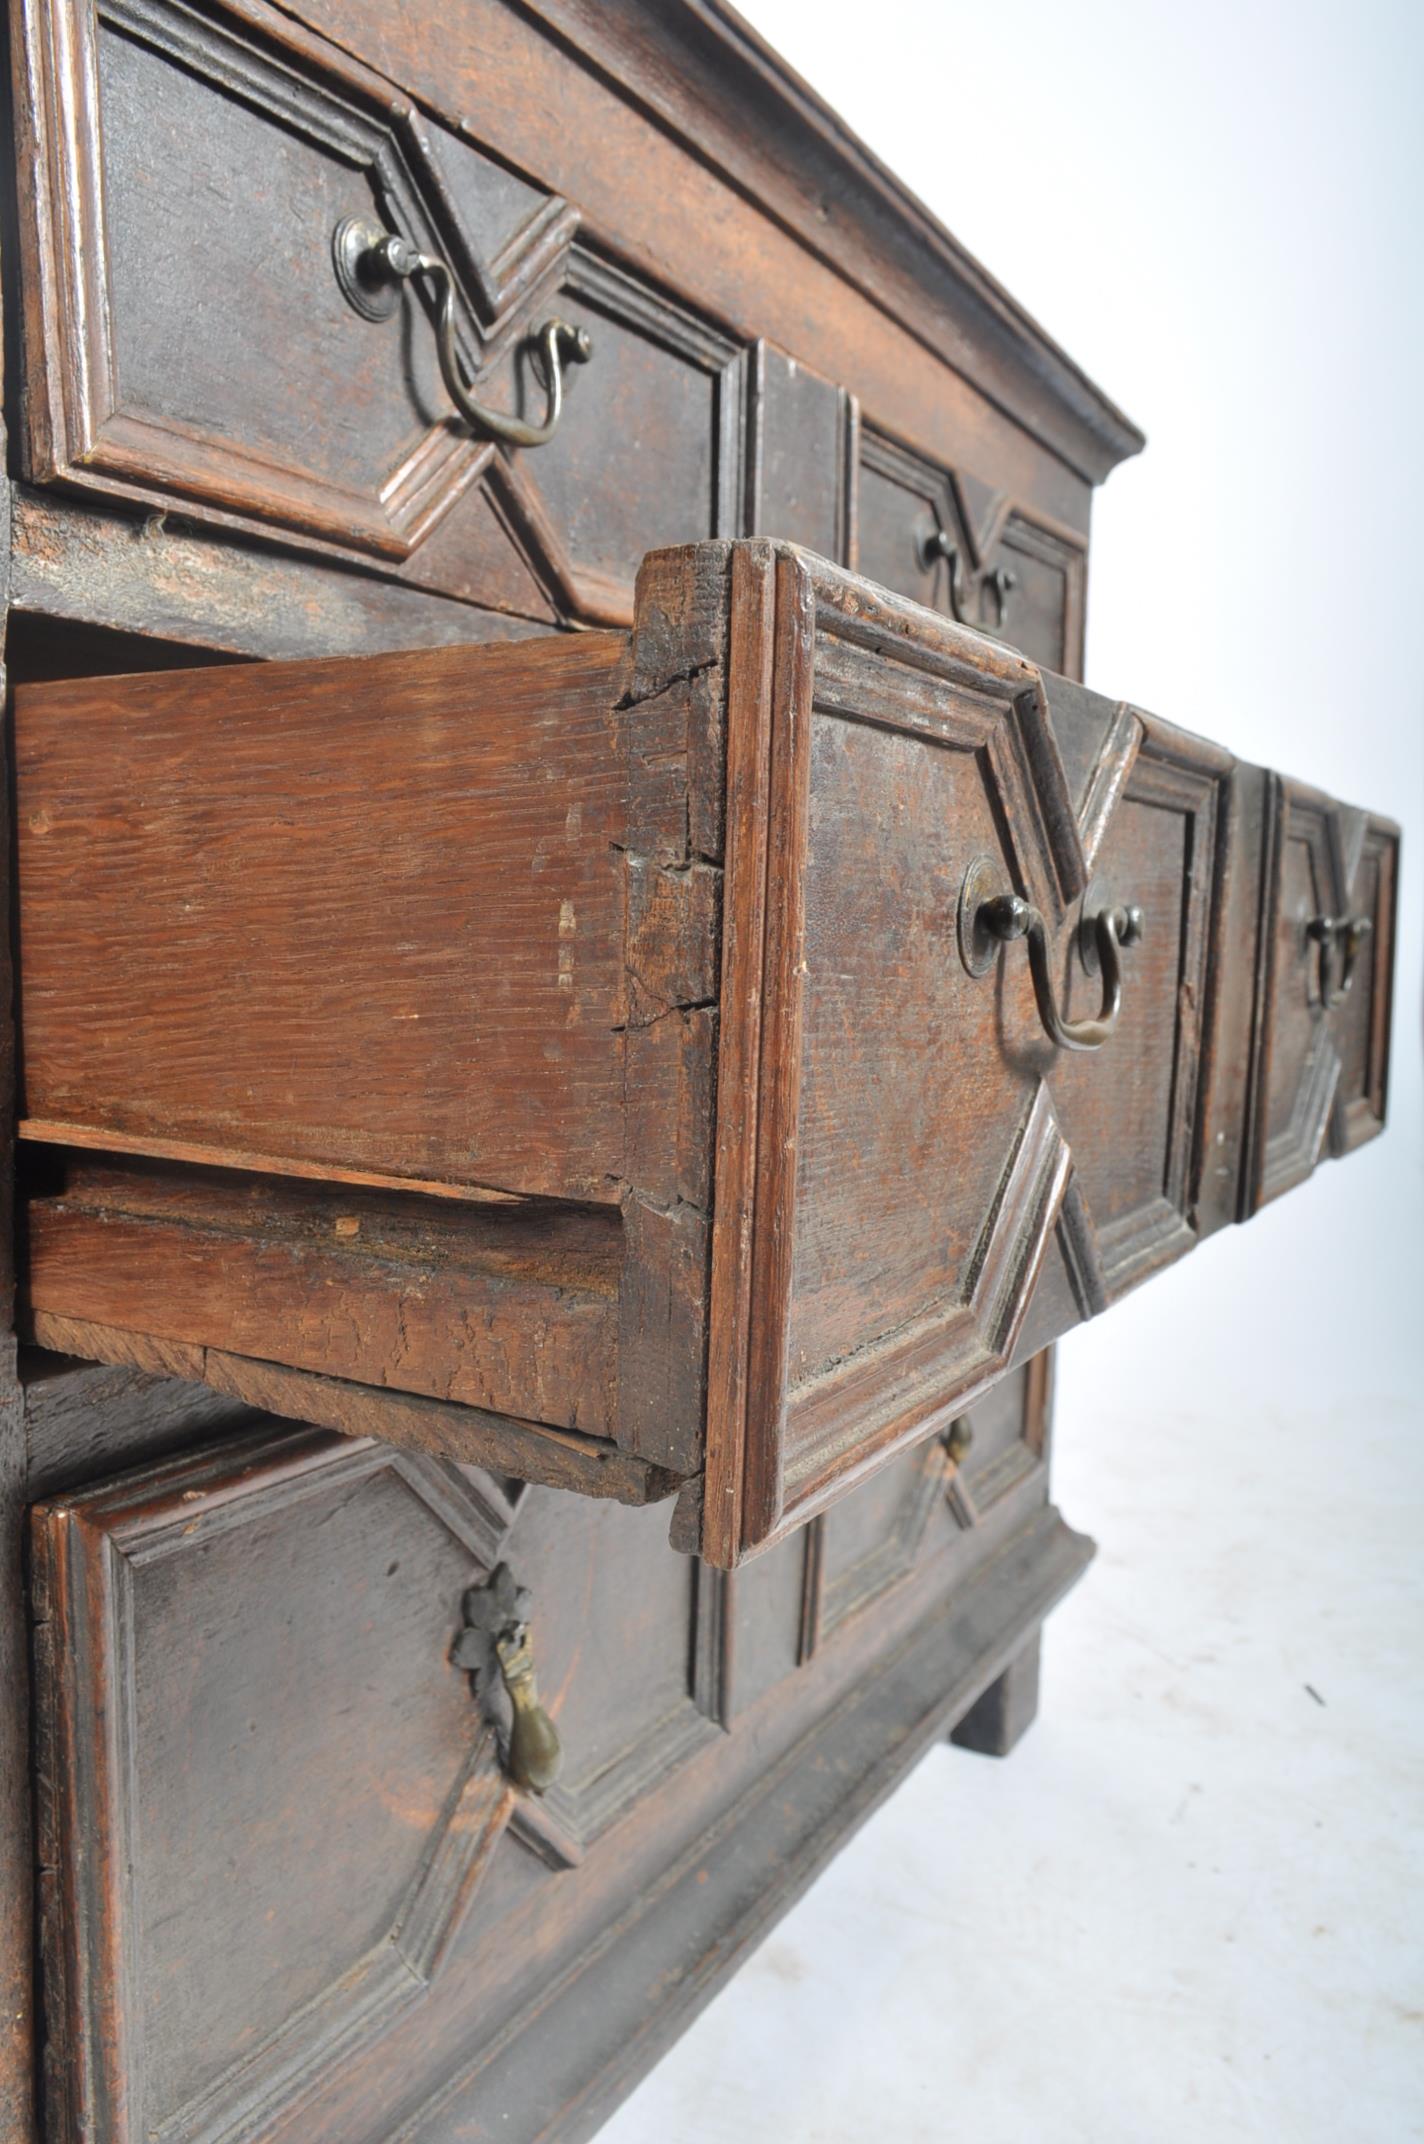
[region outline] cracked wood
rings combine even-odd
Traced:
[[[654,553],[640,572],[635,630],[502,646],[24,686],[16,696],[29,1331],[84,1329],[106,1360],[195,1348],[196,1374],[291,1413],[493,1458],[492,1417],[512,1466],[550,1480],[558,1438],[588,1439],[630,1496],[681,1491],[674,1539],[728,1568],[957,1415],[1019,1360],[1190,1247],[1234,1208],[1216,1156],[1270,1077],[1222,1006],[1253,996],[1259,965],[1249,889],[1267,867],[1230,753],[1045,673],[1008,649],[793,546],[754,539]],[[1083,910],[1140,900],[1147,929],[1125,957],[1121,1014],[1100,1051],[1066,1054],[1044,1034],[1028,963],[1012,945],[982,974],[959,957],[959,891],[975,858],[1048,918],[1057,995],[1071,1017],[1096,994],[1076,951]],[[1376,821],[1360,878],[1381,947],[1342,1021],[1353,1055],[1340,1146],[1377,1128],[1388,1003],[1391,831]]]

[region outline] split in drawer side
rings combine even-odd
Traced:
[[[715,668],[722,611],[686,617],[690,583],[661,602],[651,573],[656,617],[634,651],[621,633],[555,637],[530,648],[459,648],[393,657],[72,682],[17,693],[26,1078],[27,1302],[33,1335],[47,1344],[131,1361],[167,1349],[189,1375],[263,1394],[290,1413],[633,1500],[659,1496],[700,1463],[705,1245],[718,937],[720,800],[709,772],[718,693],[684,674],[698,634]],[[659,674],[660,634],[675,641],[676,679]]]

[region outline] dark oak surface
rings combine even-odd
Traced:
[[[608,633],[313,664],[224,667],[23,686],[15,697],[28,1332],[53,1345],[131,1359],[128,1333],[191,1349],[190,1369],[227,1387],[232,1357],[367,1389],[364,1427],[382,1431],[382,1391],[445,1404],[422,1418],[427,1448],[484,1457],[458,1437],[462,1406],[545,1430],[579,1433],[651,1464],[645,1494],[686,1478],[673,1538],[728,1567],[959,1411],[1019,1357],[1193,1246],[1211,1121],[1245,1126],[1256,1080],[1269,1158],[1288,1132],[1312,1166],[1340,1073],[1303,958],[1311,916],[1335,913],[1358,875],[1375,921],[1361,985],[1332,1016],[1353,1053],[1351,1139],[1367,1135],[1387,1020],[1391,829],[1319,803],[1312,823],[1347,826],[1339,883],[1290,876],[1303,840],[1271,841],[1231,800],[1254,776],[1218,746],[1040,670],[998,643],[792,547],[755,541],[652,555],[632,639]],[[1081,920],[1115,904],[1141,907],[1112,1036],[1087,1050],[1052,1040],[1022,945],[976,967],[962,952],[961,890],[975,861],[1045,918],[1051,986],[1069,1020],[1088,1017],[1102,988],[1079,953]],[[1216,1042],[1264,974],[1255,1062]],[[1254,873],[1266,945],[1224,927]],[[298,1377],[266,1385],[267,1404],[304,1408]],[[405,1442],[413,1416],[398,1404],[386,1434]]]
[[[744,1880],[715,1907],[727,1956],[702,1955],[682,1927],[676,1977],[710,1987],[758,1922],[745,1878],[763,1867],[762,1812],[782,1804],[776,1851],[814,1865],[949,1711],[961,1710],[1090,1551],[1044,1507],[1042,1379],[1012,1380],[969,1425],[983,1505],[971,1504],[944,1452],[912,1454],[840,1539],[812,1528],[734,1578],[667,1553],[656,1514],[580,1503],[371,1442],[248,1419],[191,1451],[46,1499],[32,1516],[45,1946],[51,2005],[50,2109],[56,2132],[114,2139],[277,2135],[350,2140],[448,2133],[439,2106],[492,2058],[514,2068],[523,2101],[560,2062],[539,2013],[573,1977],[597,1984],[578,2042],[589,2071],[642,2066],[658,2024],[646,2016],[627,2045],[624,2006],[642,1995],[643,1951],[683,1918],[667,1895],[682,1869],[715,1864],[721,1838],[743,1837]],[[541,1802],[508,1786],[478,1688],[449,1659],[464,1590],[500,1558],[531,1588],[541,1677],[567,1751],[564,1778]],[[922,1640],[939,1645],[952,1679],[884,1689],[864,1664]],[[152,1406],[200,1419],[212,1404],[195,1389],[146,1383]],[[833,1754],[840,1785],[829,1799],[776,1792]],[[64,1430],[40,1384],[34,1411],[53,1452]],[[867,1733],[839,1740],[869,1688],[880,1690]],[[1007,1446],[1026,1462],[1004,1474]]]
[[[1261,956],[1262,1008],[1258,1041],[1251,1174],[1243,1195],[1250,1211],[1308,1177],[1324,1149],[1339,1155],[1379,1131],[1384,1121],[1399,838],[1393,823],[1345,807],[1293,781],[1275,781],[1270,787],[1266,833],[1267,874]],[[1340,955],[1331,976],[1310,933],[1317,918],[1363,921],[1369,931],[1346,988]]]
[[[12,1131],[15,1087],[14,1022],[0,1019],[0,1238],[0,2138],[29,2144],[36,2045],[36,1997],[31,1974],[33,1900],[26,1595],[23,1556],[27,1478],[24,1410],[17,1377],[14,1337],[14,1184]],[[0,776],[0,822],[7,852],[11,849],[8,677],[0,663],[0,682],[6,686],[6,750]],[[8,597],[9,568],[8,513],[0,507],[0,583]],[[0,953],[0,990],[7,1005],[14,991],[9,934]]]
[[[857,219],[870,207],[866,154],[842,139],[832,156],[842,228],[828,260],[824,219],[763,166],[764,195],[748,195],[745,149],[719,172],[701,115],[650,110],[650,68],[667,91],[666,57],[627,42],[629,24],[586,17],[579,32],[618,51],[620,95],[598,69],[581,73],[533,21],[482,7],[481,85],[498,53],[528,88],[527,108],[499,97],[499,122],[475,148],[468,102],[449,103],[464,22],[441,24],[441,88],[432,90],[418,18],[402,13],[412,44],[344,6],[329,43],[259,4],[194,12],[172,0],[27,0],[16,50],[25,126],[18,211],[25,272],[19,433],[30,480],[165,509],[380,565],[407,583],[525,618],[627,622],[636,562],[660,543],[766,525],[758,485],[787,500],[773,528],[840,557],[823,512],[808,528],[774,441],[789,428],[786,359],[757,338],[787,342],[822,375],[820,430],[850,494],[860,481],[859,410],[929,438],[933,451],[979,471],[955,476],[955,523],[976,575],[1000,563],[1016,577],[1017,636],[1059,667],[1070,666],[1080,633],[1085,486],[1058,457],[1092,473],[1141,441],[918,210],[876,178],[873,261]],[[550,307],[592,334],[595,359],[570,382],[564,419],[548,447],[506,458],[451,424],[423,302],[407,290],[391,318],[372,324],[347,305],[330,265],[332,231],[344,216],[365,214],[449,261],[458,281],[461,360],[495,408],[529,407],[538,397],[527,341]],[[965,379],[963,333],[942,335],[951,366],[921,341],[945,317],[904,279],[913,262],[973,304],[973,352],[995,352],[988,399]],[[719,62],[809,138],[820,122],[799,84],[773,85],[740,26],[718,23]],[[870,279],[879,305],[832,303],[837,273]],[[608,193],[620,140],[644,185]],[[998,413],[1022,400],[1043,450]],[[538,106],[560,131],[534,140],[520,129]],[[201,157],[209,178],[195,201],[184,179]],[[388,60],[390,80],[361,62]]]
[[[12,122],[2,166],[7,664],[28,732],[19,895],[26,1328],[46,1344],[0,1360],[0,2143],[429,2144],[585,2137],[932,1739],[1002,1753],[1033,1717],[1040,1622],[1090,1553],[1046,1502],[1053,1336],[1384,1121],[1396,833],[1080,688],[1091,489],[1142,436],[722,1],[11,0]],[[1048,914],[1070,1015],[1093,1009],[1071,929],[1082,901],[1139,899],[1149,914],[1109,1049],[1079,1060],[1044,1043],[1021,944],[975,981],[956,966],[954,905],[970,834]],[[557,310],[592,336],[549,444],[508,450],[456,421],[435,361],[432,284],[416,278],[381,322],[351,310],[332,269],[333,222],[365,212],[449,262],[463,375],[497,409],[542,409],[529,338]],[[499,1714],[449,1662],[465,1587],[503,1550],[534,1596],[533,1643],[568,1765],[544,1802],[507,1784]],[[1309,923],[1326,910],[1374,923],[1348,997],[1326,1008]],[[9,1304],[12,1173],[6,1157],[0,1283]],[[715,538],[772,540],[734,552],[644,554]]]

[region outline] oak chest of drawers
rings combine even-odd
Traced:
[[[1054,1340],[1383,1125],[1398,837],[1390,822],[1234,758],[1208,705],[1145,711],[1080,683],[1091,489],[1141,438],[725,7],[484,1],[390,11],[359,0],[16,0],[9,256],[9,663],[15,904],[15,1330],[3,1427],[6,1830],[0,1850],[14,2034],[0,2065],[0,2135],[51,2140],[420,2140],[585,2136],[934,1737],[1002,1754],[1033,1716],[1040,1623],[1092,1553],[1047,1500]]]

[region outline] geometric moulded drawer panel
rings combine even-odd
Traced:
[[[727,1582],[667,1553],[656,1514],[592,1505],[570,1515],[558,1499],[420,1453],[270,1422],[205,1449],[56,1498],[32,1511],[43,1955],[47,1991],[52,2133],[128,2143],[207,2144],[265,2136],[318,2103],[309,2134],[330,2139],[352,2133],[334,2089],[383,2034],[470,1971],[519,1905],[561,1886],[599,1836],[698,1750],[723,1739],[690,1642],[698,1592]],[[542,1797],[511,1783],[505,1723],[458,1644],[471,1595],[506,1560],[525,1596],[540,1679],[563,1740],[563,1775]],[[509,1943],[509,1973],[529,1973],[529,1937]]]
[[[178,0],[31,0],[17,15],[34,157],[22,159],[20,213],[27,235],[19,294],[28,370],[16,443],[31,482],[268,534],[525,617],[627,623],[639,557],[660,542],[719,534],[735,517],[746,421],[744,348],[663,289],[580,241],[580,211],[437,123],[347,51],[261,9],[193,8]],[[589,337],[590,363],[574,363],[555,435],[531,447],[499,443],[458,416],[436,353],[444,297],[460,378],[497,417],[539,424],[548,398],[540,351],[550,321]],[[384,232],[440,266],[383,289],[360,265]]]
[[[940,469],[897,442],[861,424],[856,488],[854,564],[864,577],[973,626],[987,629],[1049,670],[1081,671],[1087,549],[1071,531],[1037,520],[1005,494],[965,473]]]
[[[1263,934],[1254,1154],[1246,1195],[1253,1210],[1308,1177],[1323,1151],[1343,1154],[1383,1128],[1399,836],[1390,822],[1341,805],[1298,783],[1272,778],[1267,799],[1266,927]]]

